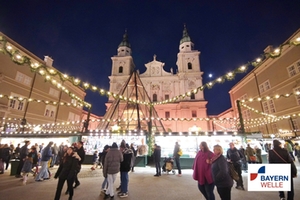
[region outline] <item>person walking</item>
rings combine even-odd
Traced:
[[[215,155],[212,159],[212,166],[211,166],[213,181],[214,179],[214,184],[216,185],[218,193],[221,199],[222,200],[231,200],[231,189],[233,185],[233,180],[230,175],[229,173],[229,169],[227,161],[223,155],[223,150],[221,146],[219,145],[215,145],[213,150]]]
[[[52,148],[52,151],[53,155],[50,167],[52,168],[53,166],[57,164],[57,160],[59,149],[57,145],[56,144],[55,142]]]
[[[23,185],[26,185],[29,173],[32,172],[33,164],[38,162],[37,161],[38,154],[37,154],[35,146],[32,146],[29,152],[27,157],[25,159],[24,164],[21,171],[22,172],[23,180]]]
[[[178,142],[176,142],[175,145],[173,153],[173,157],[175,161],[177,169],[178,169],[178,176],[181,176],[181,171],[180,160],[180,156],[182,156],[178,154],[180,154],[180,146]]]
[[[293,178],[297,177],[297,169],[292,159],[287,150],[282,148],[281,146],[281,142],[277,140],[273,140],[273,149],[268,152],[269,163],[289,163],[291,167],[291,176],[292,178],[290,182],[291,186],[291,190],[287,192],[287,200],[293,200],[294,198],[294,189]],[[285,200],[285,194],[283,191],[279,191],[279,196],[281,200]]]
[[[156,144],[154,146],[153,158],[155,163],[156,169],[156,174],[154,176],[158,177],[161,176],[161,164],[160,166],[161,158],[161,147]]]
[[[114,197],[114,189],[113,187],[117,174],[120,170],[120,164],[123,160],[123,155],[121,151],[118,148],[117,144],[114,142],[109,150],[106,155],[103,168],[103,175],[106,179],[107,177],[108,186],[107,190],[106,190],[104,199],[109,199],[107,198],[113,199]]]
[[[20,152],[21,148],[20,147],[20,142],[15,149],[14,151],[15,155],[15,159],[20,158]]]
[[[293,146],[291,141],[289,140],[285,140],[284,148],[288,151],[290,155],[293,160],[294,162],[295,160],[295,158],[293,154]]]
[[[242,173],[241,168],[241,162],[242,156],[240,152],[238,151],[233,142],[232,141],[229,145],[230,147],[227,151],[227,156],[226,154],[227,161],[232,163],[236,172],[237,172],[239,176],[239,179],[240,180],[236,181],[236,189],[245,190],[243,184],[243,180],[241,174]],[[247,149],[246,150],[247,152]]]
[[[98,156],[102,159],[98,162],[101,162],[102,166],[102,168],[104,167],[105,159],[107,153],[110,149],[110,146],[109,145],[105,145],[103,150],[101,154],[101,156]],[[104,179],[102,183],[101,192],[105,193],[107,189],[108,185],[107,181],[107,177],[105,178],[104,176]]]
[[[79,156],[81,160],[78,163],[78,168],[74,181],[75,182],[74,189],[78,187],[80,184],[79,180],[78,179],[78,173],[80,172],[82,163],[84,162],[85,156],[85,152],[83,147],[83,143],[84,142],[81,141],[77,142],[76,149],[77,150],[75,150]]]
[[[75,155],[73,147],[68,147],[67,151],[61,160],[59,167],[54,177],[55,179],[59,178],[57,186],[54,200],[59,200],[60,198],[62,189],[65,181],[67,181],[69,197],[70,198],[67,199],[72,200],[74,192],[73,187],[74,180],[78,169],[78,162],[80,161],[80,157],[77,154]]]
[[[91,168],[92,171],[96,169],[97,168],[99,163],[98,158],[98,151],[95,151],[92,158],[93,166]]]
[[[2,152],[0,156],[1,156],[0,158],[0,160],[2,156],[2,159],[3,169],[2,173],[4,173],[4,170],[7,170],[9,163],[11,150],[10,152],[10,146],[9,148],[8,144],[4,144],[2,147]],[[4,162],[6,165],[5,169],[4,167]]]
[[[3,144],[1,145],[0,143],[0,174],[4,174],[4,158],[3,149],[4,145]]]
[[[194,170],[193,173],[193,179],[197,181],[198,181],[198,188],[199,190],[207,200],[215,200],[215,197],[213,192],[215,184],[214,183],[212,175],[211,166],[211,161],[214,156],[214,153],[209,150],[206,142],[201,142],[199,148],[200,146],[200,149],[195,158],[192,169]]]
[[[22,178],[21,173],[22,168],[24,164],[25,159],[29,152],[28,147],[30,145],[30,141],[27,141],[26,139],[24,146],[22,146],[19,152],[19,156],[20,160],[16,173],[15,177],[18,178]]]
[[[256,159],[257,157],[256,163],[262,164],[262,150],[257,146],[255,146],[255,151]]]
[[[128,195],[128,189],[129,177],[128,173],[131,169],[131,165],[133,153],[134,152],[130,149],[128,144],[126,144],[126,148],[124,149],[123,150],[123,160],[120,165],[121,183],[121,190],[118,194],[119,197],[122,198],[127,197]]]
[[[300,162],[300,148],[299,143],[295,143],[295,148],[294,152],[295,150],[295,156],[297,157],[299,164]]]
[[[247,144],[246,151],[245,149],[245,154],[247,158],[247,160],[249,164],[254,163],[256,163],[256,158],[254,149],[249,145],[251,144]]]
[[[133,152],[133,154],[131,166],[131,172],[134,172],[135,162],[137,154],[137,150],[134,148],[134,144],[132,143],[131,142],[130,148]]]
[[[39,181],[48,180],[50,178],[48,170],[48,162],[53,155],[51,145],[52,147],[53,143],[51,140],[47,146],[43,148],[41,155],[41,169],[37,176],[36,177],[35,181]]]
[[[241,170],[243,170],[247,173],[248,168],[247,164],[246,153],[245,155],[246,151],[243,146],[242,144],[239,150],[240,154],[242,155],[241,164]]]

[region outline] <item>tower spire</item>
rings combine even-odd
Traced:
[[[124,33],[122,42],[120,43],[118,47],[127,47],[131,48],[131,46],[128,39],[127,29],[125,29],[125,33]]]
[[[184,24],[183,35],[181,41],[180,39],[180,44],[184,43],[185,42],[192,42],[187,31],[186,24]]]

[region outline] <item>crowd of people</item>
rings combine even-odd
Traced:
[[[24,186],[28,179],[29,173],[34,173],[36,182],[47,180],[52,176],[49,169],[55,165],[59,166],[54,176],[58,180],[55,195],[55,200],[59,200],[61,195],[64,183],[67,182],[67,189],[65,193],[69,195],[69,200],[73,199],[74,193],[74,189],[80,185],[78,178],[78,174],[81,170],[81,166],[85,157],[83,142],[80,141],[69,146],[62,144],[59,146],[50,141],[46,146],[37,144],[30,146],[30,141],[25,141],[21,148],[19,143],[15,149],[13,145],[0,145],[0,171],[1,175],[8,168],[10,159],[17,158],[20,160],[16,173],[16,178],[22,178]],[[214,190],[215,186],[219,195],[222,200],[231,200],[231,189],[236,181],[236,189],[245,191],[242,175],[242,169],[247,170],[247,164],[258,163],[262,163],[261,147],[255,146],[253,149],[249,143],[245,149],[241,146],[238,150],[233,142],[229,143],[228,151],[224,153],[221,145],[215,145],[211,151],[206,142],[200,142],[199,150],[194,160],[193,168],[193,179],[197,181],[198,188],[202,195],[208,200],[215,200]],[[93,157],[93,165],[90,170],[95,170],[99,165],[103,170],[103,175],[104,179],[101,186],[101,192],[104,193],[104,199],[113,199],[115,195],[114,188],[114,183],[119,172],[120,174],[120,184],[117,188],[117,195],[121,198],[128,197],[129,171],[134,172],[134,165],[137,152],[132,143],[130,146],[123,140],[119,145],[114,142],[111,146],[105,145],[102,152],[95,151]],[[297,177],[297,171],[294,162],[296,157],[300,160],[300,147],[298,143],[293,144],[289,141],[285,141],[283,145],[279,140],[273,140],[273,148],[268,144],[263,148],[268,154],[268,159],[269,163],[291,163],[291,177]],[[155,177],[161,176],[161,170],[165,168],[161,166],[161,147],[155,143],[153,151],[153,156],[156,172]],[[183,153],[178,142],[176,142],[174,148],[172,160],[175,162],[178,172],[177,176],[181,176],[180,158]],[[291,181],[291,191],[287,192],[287,199],[291,200],[294,196],[293,181]],[[235,181],[230,173],[230,166],[232,166],[238,177]],[[285,193],[280,190],[279,195],[280,199],[285,199]]]
[[[248,144],[246,150],[242,147],[238,150],[233,142],[229,143],[229,148],[224,157],[223,148],[219,145],[215,145],[213,148],[213,152],[209,150],[208,146],[206,142],[201,142],[200,146],[200,150],[197,154],[193,166],[193,179],[197,181],[199,190],[207,200],[215,200],[214,189],[215,186],[219,195],[222,200],[231,200],[231,189],[234,183],[229,166],[232,165],[234,170],[238,175],[235,188],[241,190],[245,190],[242,177],[242,170],[243,160],[244,160],[251,164],[256,163],[262,163],[261,152],[259,146],[254,149]],[[268,148],[268,163],[291,163],[291,177],[294,178],[297,176],[297,170],[295,166],[293,156],[289,152],[287,145],[288,141],[282,146],[281,142],[277,140],[273,140],[273,148]],[[294,193],[293,180],[291,180],[291,191],[287,192],[287,200],[294,200]],[[285,195],[283,191],[279,191],[279,196],[281,200],[285,200]],[[298,143],[294,149],[297,156],[299,153]]]

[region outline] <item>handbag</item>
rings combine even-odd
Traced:
[[[255,162],[256,160],[256,156],[249,156],[250,160],[251,161]]]
[[[235,180],[236,181],[240,180],[239,179],[239,176],[237,172],[236,172],[234,167],[233,164],[234,163],[228,162],[228,166],[229,170],[228,169],[231,178]]]
[[[181,147],[178,152],[178,155],[181,156],[182,156],[183,153]]]

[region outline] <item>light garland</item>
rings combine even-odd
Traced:
[[[8,95],[0,94],[0,98],[5,98],[9,100],[14,100],[12,99],[23,102],[24,101],[32,102],[43,103],[47,105],[51,105],[58,106],[56,105],[66,106],[79,107],[83,107],[83,104],[79,103],[81,104],[75,104],[59,102],[54,101],[42,100],[35,99],[31,98],[17,97]]]
[[[274,100],[281,98],[288,98],[292,96],[292,95],[296,95],[296,96],[300,95],[300,91],[295,91],[297,92],[293,92],[284,94],[279,94],[281,95],[277,94],[272,96],[259,97],[255,98],[251,98],[240,100],[241,103],[253,102],[256,101],[260,102],[261,101],[265,101],[273,99],[276,99]]]
[[[20,65],[27,64],[31,67],[31,70],[35,71],[41,68],[45,70],[52,76],[59,76],[60,80],[64,81],[68,80],[75,86],[83,88],[86,90],[89,89],[94,92],[98,91],[102,95],[111,96],[116,99],[119,99],[133,103],[139,104],[150,105],[157,105],[169,103],[177,101],[180,98],[185,98],[189,96],[193,93],[195,94],[199,91],[203,91],[206,88],[210,89],[217,83],[222,83],[227,80],[234,80],[236,73],[245,73],[248,67],[252,66],[256,67],[267,58],[276,58],[281,56],[282,50],[284,46],[291,45],[298,46],[300,43],[300,37],[296,38],[295,40],[289,41],[281,45],[272,52],[265,53],[260,57],[240,67],[239,67],[232,71],[216,79],[194,89],[185,93],[164,101],[154,103],[141,101],[128,98],[122,96],[105,90],[91,84],[87,82],[82,81],[79,79],[62,73],[58,71],[52,69],[48,69],[45,65],[35,62],[31,62],[31,59],[26,56],[21,56],[18,50],[14,51],[12,45],[8,45],[5,37],[0,36],[0,42],[2,45],[2,49],[0,45],[0,51],[4,52],[8,52],[14,62]]]
[[[266,59],[271,58],[273,59],[278,57],[281,56],[282,50],[284,46],[291,46],[289,45],[299,46],[300,44],[300,36],[295,39],[287,42],[281,45],[272,52],[263,54],[258,58],[244,65],[243,65],[224,75],[219,77],[216,79],[205,84],[185,93],[166,100],[159,102],[152,103],[152,105],[157,105],[169,103],[174,102],[181,98],[183,99],[187,97],[190,97],[192,93],[197,95],[198,91],[203,91],[205,88],[210,89],[216,84],[225,82],[227,80],[229,81],[234,79],[236,74],[241,73],[245,73],[250,65],[256,67],[261,63],[265,61]]]
[[[18,49],[11,44],[7,42],[6,38],[0,35],[0,51],[5,54],[7,53],[11,58],[13,62],[19,65],[28,65],[32,72],[37,72],[41,75],[48,81],[54,85],[58,87],[59,83],[53,78],[57,76],[63,82],[68,81],[75,86],[81,89],[87,90],[88,89],[94,92],[99,92],[100,95],[105,96],[111,96],[116,99],[119,99],[133,103],[139,104],[150,105],[150,102],[146,102],[125,97],[112,92],[106,90],[91,84],[83,81],[78,78],[65,74],[53,69],[48,67],[43,64],[36,61],[32,61],[29,57],[22,55]],[[83,101],[88,106],[89,104],[85,102],[75,95],[66,89],[61,86],[62,90],[66,93],[71,97],[79,101]]]

